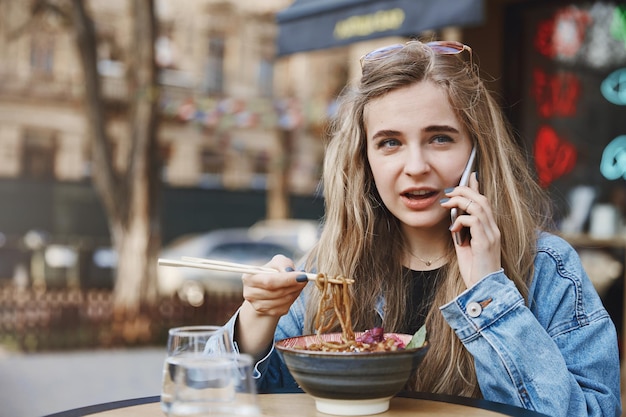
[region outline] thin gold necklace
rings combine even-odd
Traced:
[[[443,258],[447,255],[445,252],[440,256],[434,259],[430,260],[426,260],[410,251],[407,250],[410,254],[419,260],[427,266],[430,266]]]

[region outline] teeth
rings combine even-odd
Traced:
[[[420,190],[418,191],[412,191],[407,193],[408,195],[421,196],[425,195],[430,193],[430,191]]]

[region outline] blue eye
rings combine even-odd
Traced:
[[[436,135],[438,136],[434,136],[431,140],[433,142],[441,143],[445,143],[452,142],[453,140],[450,136],[444,135]]]
[[[397,146],[399,146],[400,142],[396,139],[391,138],[389,139],[384,139],[379,142],[378,143],[378,148],[389,148]]]

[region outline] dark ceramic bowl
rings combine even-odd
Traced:
[[[309,335],[285,339],[276,343],[276,347],[282,355],[287,367],[296,381],[304,391],[314,397],[317,410],[323,413],[339,415],[367,415],[385,412],[389,407],[389,400],[403,388],[412,372],[419,366],[428,348],[428,344],[421,348],[384,352],[347,353],[335,352],[304,351],[302,347],[319,342],[317,335]],[[341,333],[320,335],[325,341],[340,340]],[[407,334],[395,334],[407,345],[413,336]],[[357,337],[363,333],[356,333]]]

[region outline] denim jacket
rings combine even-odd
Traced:
[[[439,307],[445,319],[474,358],[477,377],[483,397],[488,400],[509,404],[541,412],[555,417],[588,416],[621,416],[620,383],[620,367],[616,329],[586,273],[575,250],[562,238],[543,232],[538,241],[534,272],[527,303],[503,270],[488,275],[447,304]],[[260,393],[278,390],[300,390],[272,345],[266,356],[257,363],[255,370]],[[275,334],[275,340],[302,335],[307,291],[303,291],[285,316],[280,318]],[[236,313],[226,325],[234,335]],[[376,307],[382,316],[384,300]]]

